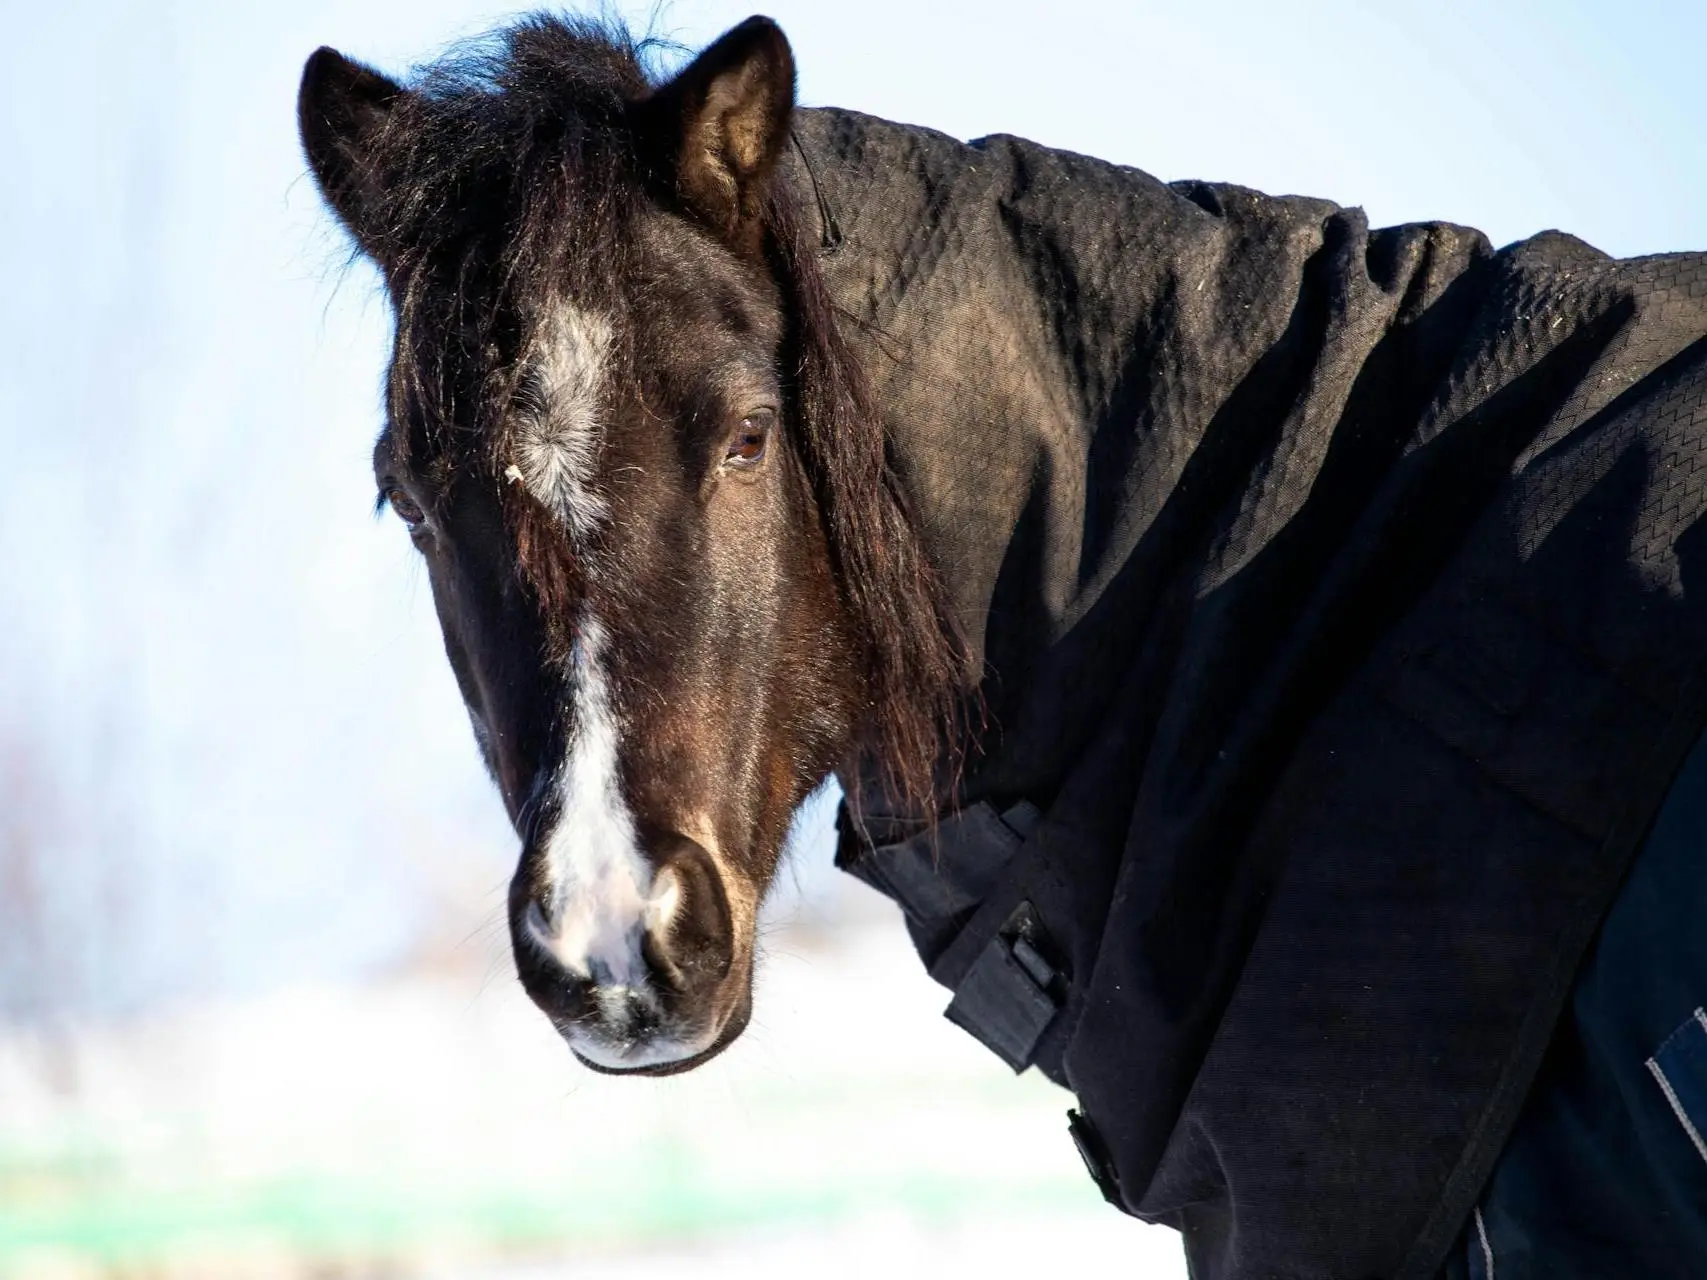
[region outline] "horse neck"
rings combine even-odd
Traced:
[[[1218,742],[1247,696],[1282,696],[1287,666],[1270,664],[1261,646],[1292,653],[1291,622],[1267,592],[1284,562],[1298,585],[1321,570],[1415,425],[1426,418],[1492,283],[1493,252],[1481,233],[1440,223],[1370,231],[1361,210],[1194,181],[1167,185],[1140,172],[1001,136],[970,143],[841,111],[800,112],[790,171],[806,204],[835,223],[821,266],[875,395],[927,552],[940,572],[986,672],[990,722],[1001,726],[1003,760],[985,754],[975,779],[995,795],[1047,794],[1112,699],[1149,698],[1141,715],[1189,726],[1199,749]],[[1305,527],[1291,523],[1334,455],[1334,502]],[[1265,553],[1292,527],[1311,528],[1311,541],[1289,540],[1283,562]],[[1482,372],[1462,380],[1471,398],[1490,392]],[[1147,732],[1136,713],[1121,734],[1137,743]],[[1212,766],[1186,754],[1181,769]]]
[[[823,274],[874,393],[927,553],[943,577],[975,655],[1009,671],[1025,669],[1072,625],[1081,589],[1117,566],[1120,548],[1093,519],[1086,488],[1098,423],[1133,414],[1143,372],[1130,366],[1135,324],[1129,317],[1173,289],[1172,265],[1157,256],[1123,254],[1118,279],[1072,256],[1090,246],[1116,255],[1134,204],[1168,210],[1189,202],[1146,175],[1005,137],[966,145],[944,135],[835,109],[799,111],[787,171],[801,204],[820,220]]]

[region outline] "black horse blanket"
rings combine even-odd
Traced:
[[[1478,231],[1441,223],[1371,230],[1361,210],[1204,182],[1174,182],[1002,136],[970,144],[840,111],[800,112],[788,180],[820,218],[824,270],[873,381],[928,547],[986,664],[986,720],[950,811],[933,836],[871,796],[844,817],[843,864],[897,897],[930,972],[956,992],[949,1012],[1018,1069],[1033,1063],[1078,1096],[1074,1133],[1107,1196],[1132,1213],[1180,1227],[1197,1277],[1428,1276],[1459,1231],[1524,1098],[1580,960],[1673,773],[1707,715],[1707,256],[1615,260],[1557,232],[1496,250]]]

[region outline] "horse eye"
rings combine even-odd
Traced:
[[[392,488],[386,493],[386,498],[394,511],[412,529],[424,523],[424,514],[420,507],[400,489]]]
[[[726,454],[726,463],[741,466],[753,466],[762,460],[765,455],[774,414],[769,410],[761,410],[746,416],[729,441]]]

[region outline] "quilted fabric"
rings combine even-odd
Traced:
[[[1042,811],[1026,839],[944,845],[948,879],[983,896],[911,926],[931,971],[953,986],[977,937],[1029,901],[1060,949],[1071,992],[1036,1053],[1040,1067],[1071,1089],[1109,1150],[1118,1198],[1132,1213],[1181,1227],[1198,1277],[1427,1276],[1458,1231],[1523,1098],[1579,959],[1671,775],[1707,717],[1698,666],[1707,649],[1707,257],[1687,254],[1618,262],[1558,232],[1496,250],[1478,231],[1441,223],[1371,230],[1361,210],[1204,182],[1176,183],[1003,136],[972,143],[828,109],[800,114],[789,178],[825,211],[823,266],[873,383],[930,552],[985,663],[987,716],[956,803]],[[855,843],[895,839],[918,826],[870,797]]]

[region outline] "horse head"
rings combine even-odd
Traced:
[[[790,137],[794,62],[780,29],[759,17],[737,26],[664,84],[651,83],[626,35],[539,17],[400,83],[324,48],[306,64],[298,117],[307,159],[328,204],[384,277],[395,320],[384,424],[373,455],[379,498],[401,518],[426,565],[445,646],[484,758],[521,842],[507,913],[520,981],[586,1064],[602,1071],[661,1074],[698,1064],[730,1044],[750,1017],[756,915],[797,806],[833,769],[870,758],[913,800],[925,796],[962,663],[936,584],[911,532],[882,438],[779,170]]]

